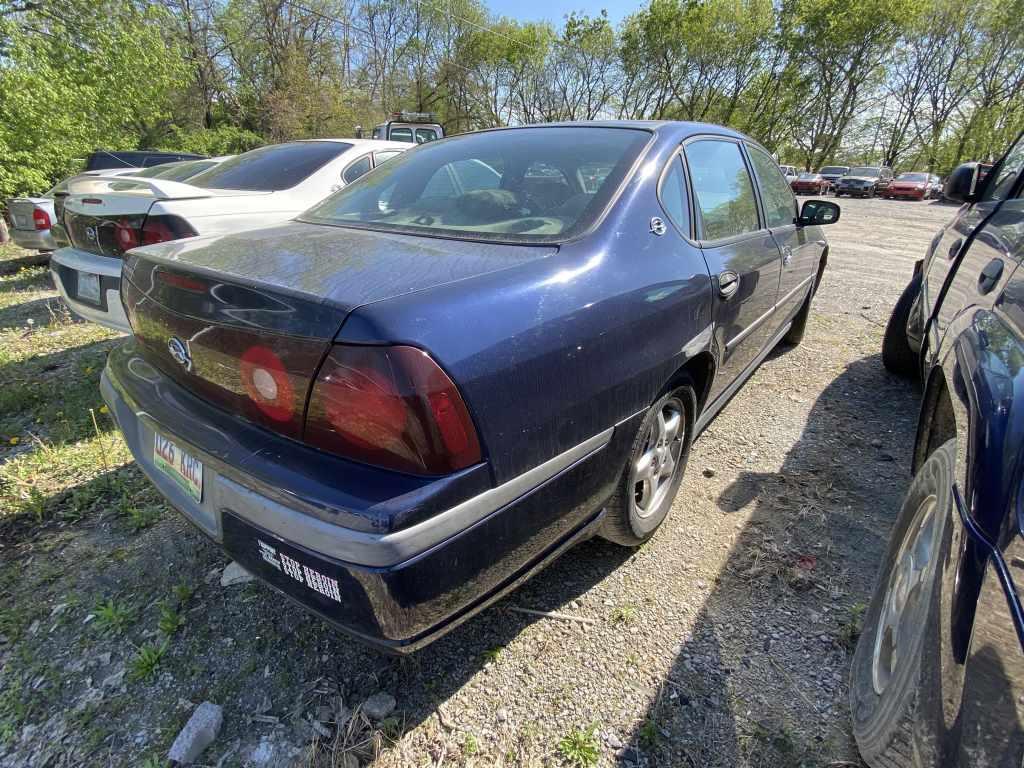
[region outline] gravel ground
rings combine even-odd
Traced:
[[[163,765],[170,744],[200,701],[223,706],[223,728],[201,759],[212,765],[339,765],[450,765],[827,766],[860,765],[847,727],[847,672],[859,622],[907,475],[917,411],[917,393],[881,368],[879,349],[887,315],[935,231],[955,210],[938,204],[844,199],[842,221],[827,230],[831,255],[803,345],[771,356],[698,441],[671,515],[653,540],[635,552],[594,540],[578,547],[506,599],[412,658],[383,657],[340,636],[257,583],[221,587],[224,555],[158,502],[132,465],[105,466],[74,489],[97,497],[88,514],[0,525],[0,738],[0,766]],[[32,294],[40,323],[68,321],[46,316],[45,287]],[[154,511],[145,519],[124,516],[125,503]],[[557,612],[570,618],[537,617],[517,608]],[[112,341],[89,342],[100,354]],[[32,312],[14,309],[19,324]]]

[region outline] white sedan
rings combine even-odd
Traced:
[[[56,250],[51,258],[51,272],[64,301],[79,316],[117,330],[131,332],[119,295],[122,254],[134,247],[201,235],[218,235],[262,227],[287,221],[378,165],[412,147],[400,142],[348,139],[319,139],[298,141],[264,147],[235,156],[183,182],[138,177],[103,180],[71,181],[62,221],[72,245]]]

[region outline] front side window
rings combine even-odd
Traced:
[[[369,154],[358,159],[346,167],[342,175],[343,180],[348,184],[353,182],[369,171],[371,168],[371,160]]]
[[[189,179],[191,185],[203,188],[260,191],[275,191],[291,188],[305,180],[314,173],[352,147],[349,143],[332,141],[303,141],[268,146],[243,153]]]
[[[766,223],[769,229],[793,224],[796,213],[795,199],[790,186],[771,157],[756,147],[748,145],[748,150],[758,181],[764,207]],[[812,178],[816,178],[816,174],[807,174]]]
[[[507,242],[560,242],[588,229],[607,205],[652,135],[647,130],[597,127],[534,127],[481,132],[430,143],[393,160],[309,210],[301,218],[309,222],[401,232],[417,232]],[[594,175],[591,170],[599,165],[610,169],[603,177]]]
[[[714,240],[732,237],[759,230],[759,225],[752,181],[742,156],[739,145],[730,141],[703,139],[688,144],[685,149],[693,189],[700,215],[701,239]]]

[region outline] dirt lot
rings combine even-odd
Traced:
[[[843,200],[843,220],[828,231],[832,253],[805,342],[795,350],[774,354],[698,441],[672,514],[653,541],[633,552],[594,540],[578,548],[505,600],[410,659],[384,657],[345,639],[256,583],[221,587],[224,555],[165,507],[132,464],[100,401],[96,381],[115,334],[70,319],[57,302],[46,270],[8,248],[0,265],[0,725],[0,766],[164,765],[168,747],[199,701],[223,705],[224,726],[201,760],[210,765],[381,765],[858,766],[847,723],[847,669],[860,618],[907,474],[917,407],[915,391],[883,370],[878,351],[887,314],[937,227],[953,215],[953,208],[930,203]],[[395,711],[370,717],[366,698],[381,691],[396,698]],[[578,620],[536,617],[515,608],[560,612]]]

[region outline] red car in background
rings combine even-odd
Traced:
[[[901,174],[893,180],[887,188],[882,191],[882,196],[888,199],[902,198],[906,199],[923,200],[928,199],[931,195],[932,186],[929,174],[924,172],[909,172]]]
[[[790,183],[794,194],[801,194],[822,195],[827,194],[830,187],[830,182],[819,173],[815,172],[802,172]]]

